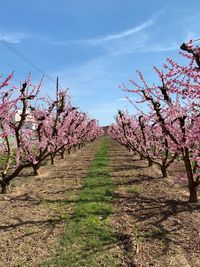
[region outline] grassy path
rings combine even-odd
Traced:
[[[113,182],[110,176],[109,171],[108,144],[108,138],[104,138],[96,155],[92,163],[84,182],[83,186],[80,190],[79,196],[75,199],[76,205],[74,212],[67,220],[65,230],[60,240],[58,249],[57,256],[54,260],[47,263],[46,266],[63,266],[67,267],[78,266],[93,266],[91,267],[100,266],[110,266],[108,267],[116,266],[112,257],[109,253],[109,249],[112,248],[112,244],[116,243],[117,238],[110,225],[109,221],[109,217],[113,212],[112,205],[111,203],[114,189]]]
[[[73,213],[76,206],[74,199],[76,199],[91,164],[101,143],[101,139],[89,144],[79,150],[73,152],[61,160],[58,155],[55,166],[48,165],[41,168],[40,175],[35,177],[31,175],[32,170],[25,170],[16,181],[15,186],[12,187],[12,193],[5,196],[0,195],[0,251],[0,267],[39,267],[47,258],[52,258],[58,241],[58,237],[62,235],[66,223],[66,219]]]
[[[199,248],[199,233],[199,204],[194,206],[186,205],[184,188],[179,185],[172,187],[168,180],[160,177],[160,173],[152,167],[148,167],[147,162],[131,154],[124,148],[109,138],[104,138],[96,144],[90,163],[90,168],[85,168],[87,174],[80,183],[80,187],[68,194],[67,201],[63,201],[63,208],[67,210],[71,206],[71,212],[66,211],[64,221],[65,227],[62,235],[57,243],[55,258],[46,263],[45,267],[109,267],[148,267],[152,266],[159,267],[178,267],[182,266],[189,267],[200,267]]]

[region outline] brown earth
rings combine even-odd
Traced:
[[[88,167],[96,152],[101,141],[96,141],[95,143],[89,144],[85,147],[67,156],[65,160],[57,159],[55,166],[47,166],[41,167],[41,172],[39,176],[35,177],[30,175],[30,170],[26,170],[14,183],[11,194],[4,195],[0,195],[0,267],[13,267],[30,266],[35,267],[40,265],[46,258],[51,257],[58,237],[62,232],[64,223],[64,219],[68,216],[73,209],[73,198],[78,194],[78,190],[81,186],[81,181],[88,171]]]
[[[177,174],[177,166],[171,169],[169,179],[161,178],[160,172],[155,166],[147,168],[147,162],[132,155],[124,148],[111,140],[109,144],[110,168],[111,175],[115,184],[115,190],[113,203],[115,212],[111,218],[113,229],[117,234],[119,240],[107,253],[112,253],[119,267],[193,267],[200,267],[200,204],[187,204],[188,193],[186,183],[174,183],[174,174]],[[45,259],[54,255],[58,238],[62,233],[65,219],[72,213],[75,204],[73,200],[79,192],[84,177],[101,141],[100,140],[66,156],[65,160],[56,159],[56,166],[42,166],[41,173],[38,177],[31,176],[30,170],[26,170],[14,183],[12,194],[0,195],[0,267],[19,267],[23,266],[38,267]]]
[[[110,170],[116,186],[114,203],[115,213],[112,219],[112,224],[119,237],[121,244],[116,247],[119,252],[119,246],[121,250],[118,256],[121,262],[119,266],[156,267],[200,267],[200,204],[191,204],[187,203],[188,195],[186,184],[182,183],[174,183],[173,171],[174,167],[170,172],[170,178],[162,178],[156,167],[147,167],[147,162],[144,160],[139,160],[137,156],[133,156],[124,148],[113,141],[110,141],[109,153],[111,161]]]

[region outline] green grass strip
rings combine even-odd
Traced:
[[[86,266],[90,267],[101,266],[116,266],[113,259],[108,249],[118,240],[109,223],[109,217],[113,212],[111,200],[112,201],[114,186],[111,178],[109,172],[108,143],[108,138],[104,137],[102,141],[100,148],[95,157],[92,163],[82,188],[79,195],[75,201],[77,203],[73,215],[66,222],[66,226],[58,247],[56,259],[50,261],[44,266],[61,266],[70,267],[79,266],[81,267]]]

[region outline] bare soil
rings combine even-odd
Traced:
[[[174,177],[183,170],[181,166],[175,165],[171,168],[169,178],[161,178],[161,172],[154,166],[148,168],[146,160],[140,160],[114,141],[110,140],[109,146],[110,168],[110,173],[115,184],[115,190],[113,199],[114,213],[109,220],[119,240],[106,249],[107,253],[112,254],[117,266],[122,267],[200,267],[200,204],[189,204],[187,186],[185,182],[175,182]],[[76,204],[73,200],[77,197],[91,162],[100,144],[99,140],[69,155],[63,160],[56,158],[56,166],[42,166],[40,176],[35,177],[31,175],[32,170],[27,169],[12,183],[12,194],[0,195],[0,267],[38,267],[48,258],[55,256],[57,242],[64,229],[64,222],[74,210]],[[101,266],[110,267],[102,263]]]
[[[89,144],[85,147],[67,156],[64,160],[56,159],[55,167],[49,165],[41,167],[40,176],[31,176],[31,170],[26,170],[14,182],[12,188],[12,193],[5,195],[0,195],[0,267],[40,266],[42,262],[53,254],[57,238],[62,232],[65,218],[72,212],[74,206],[73,199],[76,194],[78,194],[83,179],[87,173],[88,167],[96,152],[100,141],[96,141],[95,143]]]
[[[170,169],[170,178],[161,178],[161,174],[155,166],[151,167],[147,167],[148,163],[144,160],[139,160],[138,157],[131,154],[124,148],[115,142],[111,140],[109,151],[111,161],[110,170],[111,174],[116,186],[114,201],[115,213],[112,219],[112,223],[113,227],[118,234],[120,242],[117,244],[116,249],[120,263],[119,266],[156,267],[200,267],[200,204],[190,204],[187,202],[188,198],[187,184],[185,182],[179,183],[174,181],[174,177],[179,171],[176,166]]]

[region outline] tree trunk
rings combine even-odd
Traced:
[[[65,159],[64,158],[65,154],[64,156],[65,152],[65,149],[63,148],[60,153],[61,157],[61,159]]]
[[[160,169],[161,167],[162,176],[163,178],[167,178],[167,167],[166,169],[165,165],[161,165]]]
[[[151,167],[153,164],[152,160],[149,158],[148,159],[148,167]]]
[[[189,202],[193,203],[197,203],[198,201],[198,185],[194,186],[196,185],[191,186],[190,184],[189,189],[189,194],[190,192],[189,198]]]
[[[39,174],[39,166],[37,165],[33,165],[32,168],[33,166],[34,176],[38,176]]]
[[[67,150],[68,154],[71,154],[71,149],[69,149]]]
[[[61,159],[64,159],[65,158],[64,153],[65,152],[61,152]]]
[[[1,193],[4,194],[8,194],[6,193],[10,192],[10,187],[8,182],[7,184],[4,180],[2,183],[1,181],[1,189],[2,189]]]
[[[51,156],[51,165],[55,165],[54,155],[52,153]]]
[[[191,164],[189,153],[189,149],[187,148],[185,148],[183,152],[183,158],[185,166],[185,167],[187,174],[188,182],[189,194],[190,194],[189,198],[189,202],[194,203],[198,202],[198,184],[195,183],[194,178],[194,177]]]

